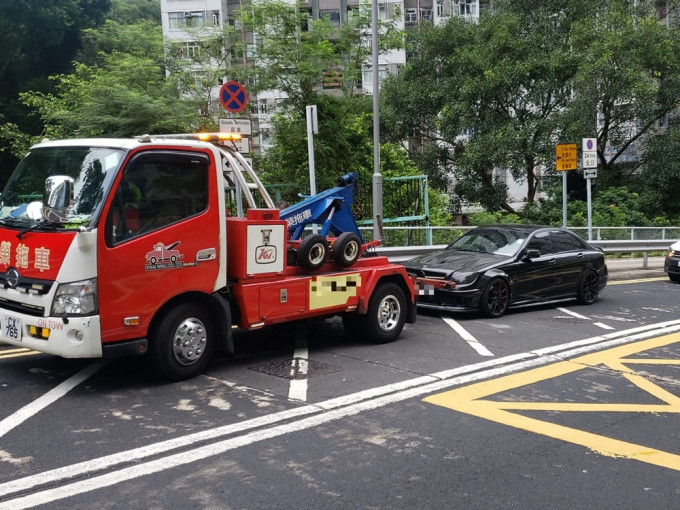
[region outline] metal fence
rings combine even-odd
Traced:
[[[431,226],[427,227],[413,226],[383,226],[385,246],[415,246],[444,245],[449,243],[466,232],[474,228],[474,226]],[[672,242],[680,240],[680,226],[672,226],[668,227],[592,227],[592,242],[597,245],[597,241],[666,241],[664,249]],[[586,240],[588,239],[588,227],[569,227],[570,230]],[[372,227],[360,227],[364,239],[372,239]],[[427,243],[428,237],[433,241]]]

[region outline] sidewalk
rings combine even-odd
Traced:
[[[664,265],[665,257],[647,257],[647,269],[643,269],[644,263],[644,257],[639,257],[633,258],[627,257],[625,258],[606,258],[606,264],[608,269],[610,281],[617,280],[636,279],[666,277],[667,275],[664,271]]]

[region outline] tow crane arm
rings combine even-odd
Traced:
[[[358,191],[358,175],[354,173],[349,173],[338,179],[337,186],[312,196],[306,197],[303,201],[280,210],[280,218],[286,220],[288,224],[289,239],[294,240],[300,240],[306,226],[313,224],[321,225],[320,235],[324,237],[331,233],[339,237],[342,233],[349,232],[358,236],[363,245],[363,240],[351,210],[351,206]]]

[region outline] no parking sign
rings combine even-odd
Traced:
[[[246,108],[248,100],[248,95],[243,85],[235,81],[230,81],[223,84],[220,90],[219,96],[222,106],[228,111],[234,113],[240,112]]]

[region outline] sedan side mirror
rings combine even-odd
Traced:
[[[526,253],[526,258],[529,259],[539,258],[541,255],[540,250],[536,249],[528,249]]]

